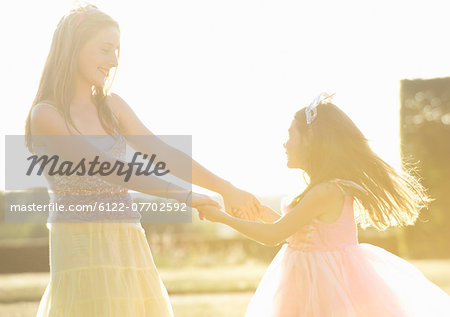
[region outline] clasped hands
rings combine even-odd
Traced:
[[[225,204],[225,211],[231,216],[247,220],[255,221],[260,219],[262,206],[255,196],[247,192],[233,186],[224,192],[221,193]],[[212,200],[207,200],[205,195],[202,200],[195,203],[194,200],[192,206],[198,210],[201,221],[205,218],[213,222],[221,220],[219,218],[225,214],[221,210],[220,212],[221,207],[218,203]]]

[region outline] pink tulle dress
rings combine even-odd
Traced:
[[[364,243],[358,243],[357,226],[354,217],[352,196],[346,194],[342,212],[338,220],[330,225],[316,219],[313,223],[303,228],[288,238],[267,269],[246,311],[246,317],[291,317],[295,316],[308,317],[379,317],[427,316],[432,317],[450,316],[450,296],[426,278],[415,266],[395,255],[379,247]],[[335,180],[345,193],[345,185],[360,186],[352,182],[343,180]]]

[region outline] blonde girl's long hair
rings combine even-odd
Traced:
[[[363,187],[366,191],[360,189],[356,186],[347,186],[345,190],[355,198],[356,212],[356,221],[362,228],[373,227],[381,231],[390,227],[411,225],[415,223],[422,208],[427,207],[432,200],[428,196],[424,187],[420,184],[414,164],[404,161],[402,169],[398,171],[383,160],[370,148],[368,140],[354,123],[345,113],[332,103],[328,102],[317,105],[317,116],[309,126],[306,122],[305,108],[298,111],[295,115],[296,126],[301,136],[310,135],[310,142],[306,149],[300,149],[306,156],[307,166],[304,170],[308,175],[310,181],[305,190],[290,203],[289,207],[295,206],[313,186],[320,183],[340,179],[352,181]]]
[[[114,26],[120,31],[118,23],[109,16],[101,11],[95,5],[87,5],[74,8],[66,15],[61,18],[54,32],[49,52],[41,76],[37,92],[27,117],[25,125],[25,145],[34,154],[31,131],[31,114],[35,105],[42,102],[53,104],[64,117],[66,125],[70,124],[81,134],[75,125],[70,114],[70,106],[74,93],[74,77],[77,70],[78,54],[83,45],[101,29],[105,27]],[[113,74],[109,73],[103,86],[92,85],[92,99],[97,109],[98,116],[103,127],[108,134],[113,135],[121,131],[116,118],[106,101],[107,96],[118,68],[114,68]],[[120,46],[118,52],[118,60],[120,57]]]

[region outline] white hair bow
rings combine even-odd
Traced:
[[[324,92],[322,92],[315,98],[305,110],[307,124],[309,125],[316,118],[317,114],[317,105],[330,98],[335,94],[330,95]]]

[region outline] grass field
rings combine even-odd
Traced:
[[[176,317],[198,317],[207,316],[224,317],[243,316],[248,303],[254,293],[250,292],[242,293],[193,294],[177,295],[170,295],[171,303]],[[39,302],[37,301],[26,301],[28,302],[5,303],[0,303],[0,317],[35,317]]]
[[[255,289],[267,266],[260,263],[254,263],[236,266],[208,267],[188,267],[180,269],[160,269],[160,273],[169,293],[175,316],[180,317],[197,316],[195,317],[207,316],[226,317],[243,316],[247,305]],[[25,273],[17,274],[0,275],[0,317],[24,317],[35,316],[40,298],[48,282],[49,273]],[[420,269],[429,279],[438,285],[450,295],[450,260],[416,260],[410,262]]]

